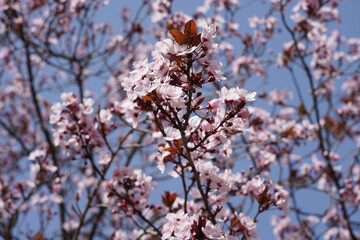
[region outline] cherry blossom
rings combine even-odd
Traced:
[[[0,238],[9,239],[227,239],[360,239],[358,213],[360,199],[359,173],[360,119],[359,75],[360,41],[355,31],[347,31],[351,23],[342,11],[357,6],[356,2],[303,0],[289,1],[270,1],[206,0],[189,4],[176,0],[144,0],[132,5],[120,1],[98,0],[50,1],[15,0],[0,2],[0,41],[3,46],[0,51]],[[112,18],[112,9],[121,14]]]

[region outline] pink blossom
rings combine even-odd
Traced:
[[[254,28],[258,26],[261,22],[261,21],[258,16],[256,16],[256,15],[248,19],[249,25],[251,28]]]
[[[60,197],[62,196],[56,193],[51,193],[50,196],[50,201],[54,203],[59,204],[63,202],[64,201],[62,197]]]
[[[125,120],[131,123],[132,123],[133,128],[136,128],[138,125],[140,120],[139,117],[139,111],[137,105],[132,101],[128,99],[126,99],[121,102],[117,101],[114,102],[114,109],[125,115]]]
[[[171,1],[169,0],[155,0],[155,1],[151,3],[152,11],[153,9],[153,14],[151,18],[151,21],[155,23],[163,19],[167,19],[166,18],[168,15],[168,10],[167,10],[171,5]]]
[[[101,157],[98,161],[98,164],[105,165],[107,165],[111,160],[111,156],[109,154],[105,154],[105,155]]]
[[[241,189],[244,194],[250,194],[259,195],[263,193],[265,189],[264,180],[265,179],[261,179],[259,175],[258,175],[253,178],[244,185],[243,185]]]
[[[71,219],[63,223],[63,226],[62,226],[64,230],[68,231],[76,229],[79,225],[80,223],[77,221],[73,219]]]
[[[275,89],[269,93],[269,103],[272,104],[277,104],[284,105],[286,102],[285,98],[286,99],[292,99],[293,97],[292,93],[287,90],[281,90]]]
[[[274,188],[275,195],[274,197],[276,206],[281,210],[285,212],[286,214],[290,214],[290,207],[289,193],[281,186],[275,183],[273,186]]]
[[[93,106],[94,100],[91,98],[85,98],[83,101],[83,103],[80,103],[80,108],[82,112],[86,115],[88,115],[92,113],[93,111],[92,104]]]
[[[46,151],[42,149],[37,149],[33,151],[29,154],[29,155],[28,159],[32,161],[36,160],[37,159],[43,159],[46,155]]]
[[[177,139],[180,139],[181,137],[180,131],[177,129],[173,127],[169,126],[164,129],[164,131],[166,135],[164,138],[165,140],[169,141]]]
[[[213,24],[209,24],[211,25],[204,24],[202,27],[202,31],[203,31],[201,36],[203,40],[211,40],[215,38],[216,36],[216,26]]]
[[[61,98],[63,102],[64,107],[65,106],[69,106],[77,102],[77,100],[76,95],[71,92],[67,93],[63,93],[61,94]]]
[[[241,211],[241,213],[237,215],[240,222],[241,226],[245,228],[245,232],[244,233],[246,237],[252,239],[252,238],[257,239],[258,239],[256,225],[251,218],[247,216],[243,213]]]
[[[12,238],[63,238],[86,239],[92,236],[106,239],[173,240],[196,239],[213,239],[230,240],[258,238],[257,228],[263,232],[267,213],[277,214],[271,221],[276,239],[352,239],[360,237],[356,225],[360,194],[360,171],[357,154],[360,147],[360,79],[359,75],[360,38],[343,36],[346,18],[340,19],[343,1],[295,0],[269,0],[260,5],[264,14],[248,18],[251,30],[242,27],[242,12],[246,13],[246,1],[240,4],[238,0],[202,0],[201,6],[193,1],[190,5],[196,12],[190,15],[176,10],[181,1],[165,0],[142,0],[137,10],[126,6],[120,11],[121,19],[113,25],[100,19],[109,0],[10,1],[1,1],[0,48],[0,210],[1,222],[0,233]],[[316,211],[306,207],[307,201],[296,201],[309,190],[316,190],[317,194],[330,200]],[[290,218],[291,202],[288,186],[297,209]],[[61,95],[60,103],[53,103],[50,94]],[[257,89],[261,94],[245,90],[245,85]],[[284,77],[277,77],[275,73],[288,72]],[[262,100],[249,106],[256,97]],[[297,93],[293,100],[293,88]],[[285,39],[293,40],[281,43]]]
[[[223,233],[220,225],[218,224],[217,224],[214,226],[209,220],[206,224],[205,229],[203,226],[202,230],[204,234],[205,234],[207,238],[211,239],[215,239],[222,240],[224,239]]]
[[[226,80],[226,77],[222,74],[221,70],[221,66],[222,66],[221,62],[216,61],[209,59],[205,57],[200,59],[200,63],[204,65],[204,66],[208,68],[209,73],[217,80],[221,81],[222,80]]]
[[[169,59],[164,58],[162,55],[157,55],[154,61],[155,62],[150,63],[149,67],[153,72],[154,76],[157,78],[162,78],[166,76],[167,75],[171,65]]]
[[[212,180],[216,180],[213,178],[217,178],[217,173],[219,170],[218,168],[214,166],[211,162],[207,162],[199,161],[196,163],[196,167],[197,171],[201,174],[201,177],[202,181],[206,181],[207,179]]]
[[[114,235],[114,236],[113,240],[127,240],[128,238],[127,234],[123,231],[121,230],[117,230]]]
[[[101,122],[104,123],[105,123],[109,122],[112,117],[112,115],[110,111],[111,110],[105,109],[101,109],[99,113],[99,117]]]
[[[4,59],[7,58],[10,52],[10,48],[6,47],[2,47],[4,48],[1,48],[0,53],[0,59]]]
[[[183,93],[182,88],[174,86],[168,85],[163,85],[159,88],[158,93],[160,94],[165,98],[169,99],[173,99],[176,100],[180,98]]]
[[[255,100],[256,92],[251,92],[253,93],[248,92],[247,90],[238,88],[239,87],[229,89],[229,90],[225,87],[224,86],[221,90],[221,91],[216,92],[219,94],[220,99],[224,102],[236,102],[243,101],[248,102],[253,101]]]
[[[189,53],[191,53],[198,47],[194,46],[189,46],[185,44],[181,45],[177,44],[177,43],[170,39],[166,39],[164,40],[155,44],[155,49],[159,54],[166,55],[169,53],[173,54],[177,56],[183,56]]]
[[[347,229],[340,227],[330,227],[332,228],[328,229],[324,236],[324,238],[325,240],[329,240],[335,238],[344,240],[348,240],[352,239],[348,230],[349,229]]]
[[[185,239],[190,238],[190,230],[192,222],[193,217],[189,217],[187,213],[186,215],[183,210],[180,210],[175,213],[169,213],[166,215],[167,223],[164,224],[162,232],[162,240],[169,239]]]

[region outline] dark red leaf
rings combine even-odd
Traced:
[[[165,190],[165,195],[161,195],[162,201],[163,204],[168,207],[171,208],[177,197],[177,193],[170,194],[170,192],[166,191]]]
[[[191,46],[198,46],[201,42],[201,34],[197,34],[196,36],[192,37]]]
[[[148,95],[144,95],[146,96],[142,96],[143,99],[148,101],[152,101],[152,98]]]
[[[182,62],[180,58],[173,54],[169,54],[170,58],[171,63],[172,62],[175,61],[176,62],[178,66],[180,66]]]
[[[171,147],[163,149],[163,151],[167,151],[175,155],[176,153],[177,155],[177,150],[175,148]]]
[[[193,37],[197,35],[197,30],[195,21],[193,19],[189,21],[185,24],[185,26],[184,33],[187,38],[189,38]]]
[[[37,232],[34,236],[29,239],[31,240],[43,240],[43,233],[41,230]]]
[[[178,30],[174,29],[172,29],[171,31],[170,29],[170,34],[174,37],[175,41],[179,44],[182,45],[187,43],[187,40],[184,34]]]

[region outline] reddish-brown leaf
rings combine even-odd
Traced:
[[[301,116],[308,114],[307,113],[307,111],[304,105],[303,104],[299,104],[298,107],[298,111]]]
[[[194,75],[196,79],[196,80],[200,80],[202,76],[202,72],[199,72],[195,75]]]
[[[148,101],[152,101],[152,97],[148,95],[144,95],[146,96],[142,96],[143,99]]]
[[[34,236],[29,239],[31,240],[43,240],[43,233],[41,230],[37,232]]]
[[[182,62],[180,58],[173,54],[169,54],[170,58],[171,63],[172,62],[175,61],[176,62],[178,66],[182,66],[181,65]]]
[[[180,139],[178,139],[176,143],[177,145],[177,149],[181,150],[181,148],[182,140]]]
[[[185,25],[184,33],[187,38],[193,37],[197,35],[197,30],[195,21],[192,19],[193,20],[189,20]]]
[[[75,200],[77,203],[80,199],[80,197],[78,193],[75,195]]]
[[[231,221],[231,227],[233,228],[239,223],[239,219],[237,218],[233,218]]]
[[[174,157],[173,155],[168,155],[163,158],[163,162],[166,163],[171,161],[175,158]]]
[[[171,28],[170,33],[174,38],[177,43],[181,45],[185,44],[187,43],[187,39],[183,33],[178,30],[174,29],[172,29]]]
[[[167,151],[175,155],[177,154],[177,150],[175,148],[171,147],[163,149],[163,151]]]
[[[168,207],[171,208],[177,197],[177,193],[170,194],[170,192],[166,191],[165,190],[165,195],[161,195],[162,201],[163,204]]]
[[[6,193],[7,189],[7,185],[6,184],[2,184],[1,187],[1,193],[4,194]]]
[[[197,35],[191,38],[191,44],[189,45],[194,46],[198,46],[201,42],[201,34],[197,34]]]
[[[172,193],[174,194],[171,194],[168,198],[170,204],[172,205],[175,201],[177,197],[177,193]]]
[[[265,196],[268,192],[270,188],[270,184],[267,184],[265,190],[264,189],[263,193]]]

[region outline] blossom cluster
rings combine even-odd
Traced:
[[[179,5],[187,2],[175,0],[142,0],[136,12],[134,6],[124,6],[119,12],[115,8],[127,4],[122,1],[92,0],[13,0],[0,3],[0,239],[163,239],[268,239],[271,229],[275,239],[359,239],[360,169],[359,163],[360,141],[360,80],[359,76],[360,42],[355,29],[349,32],[345,26],[351,14],[345,17],[340,12],[350,6],[357,6],[356,1],[278,0],[264,1],[206,0],[198,4],[192,1],[193,15],[180,11]],[[114,10],[121,15],[116,23],[100,21]]]

